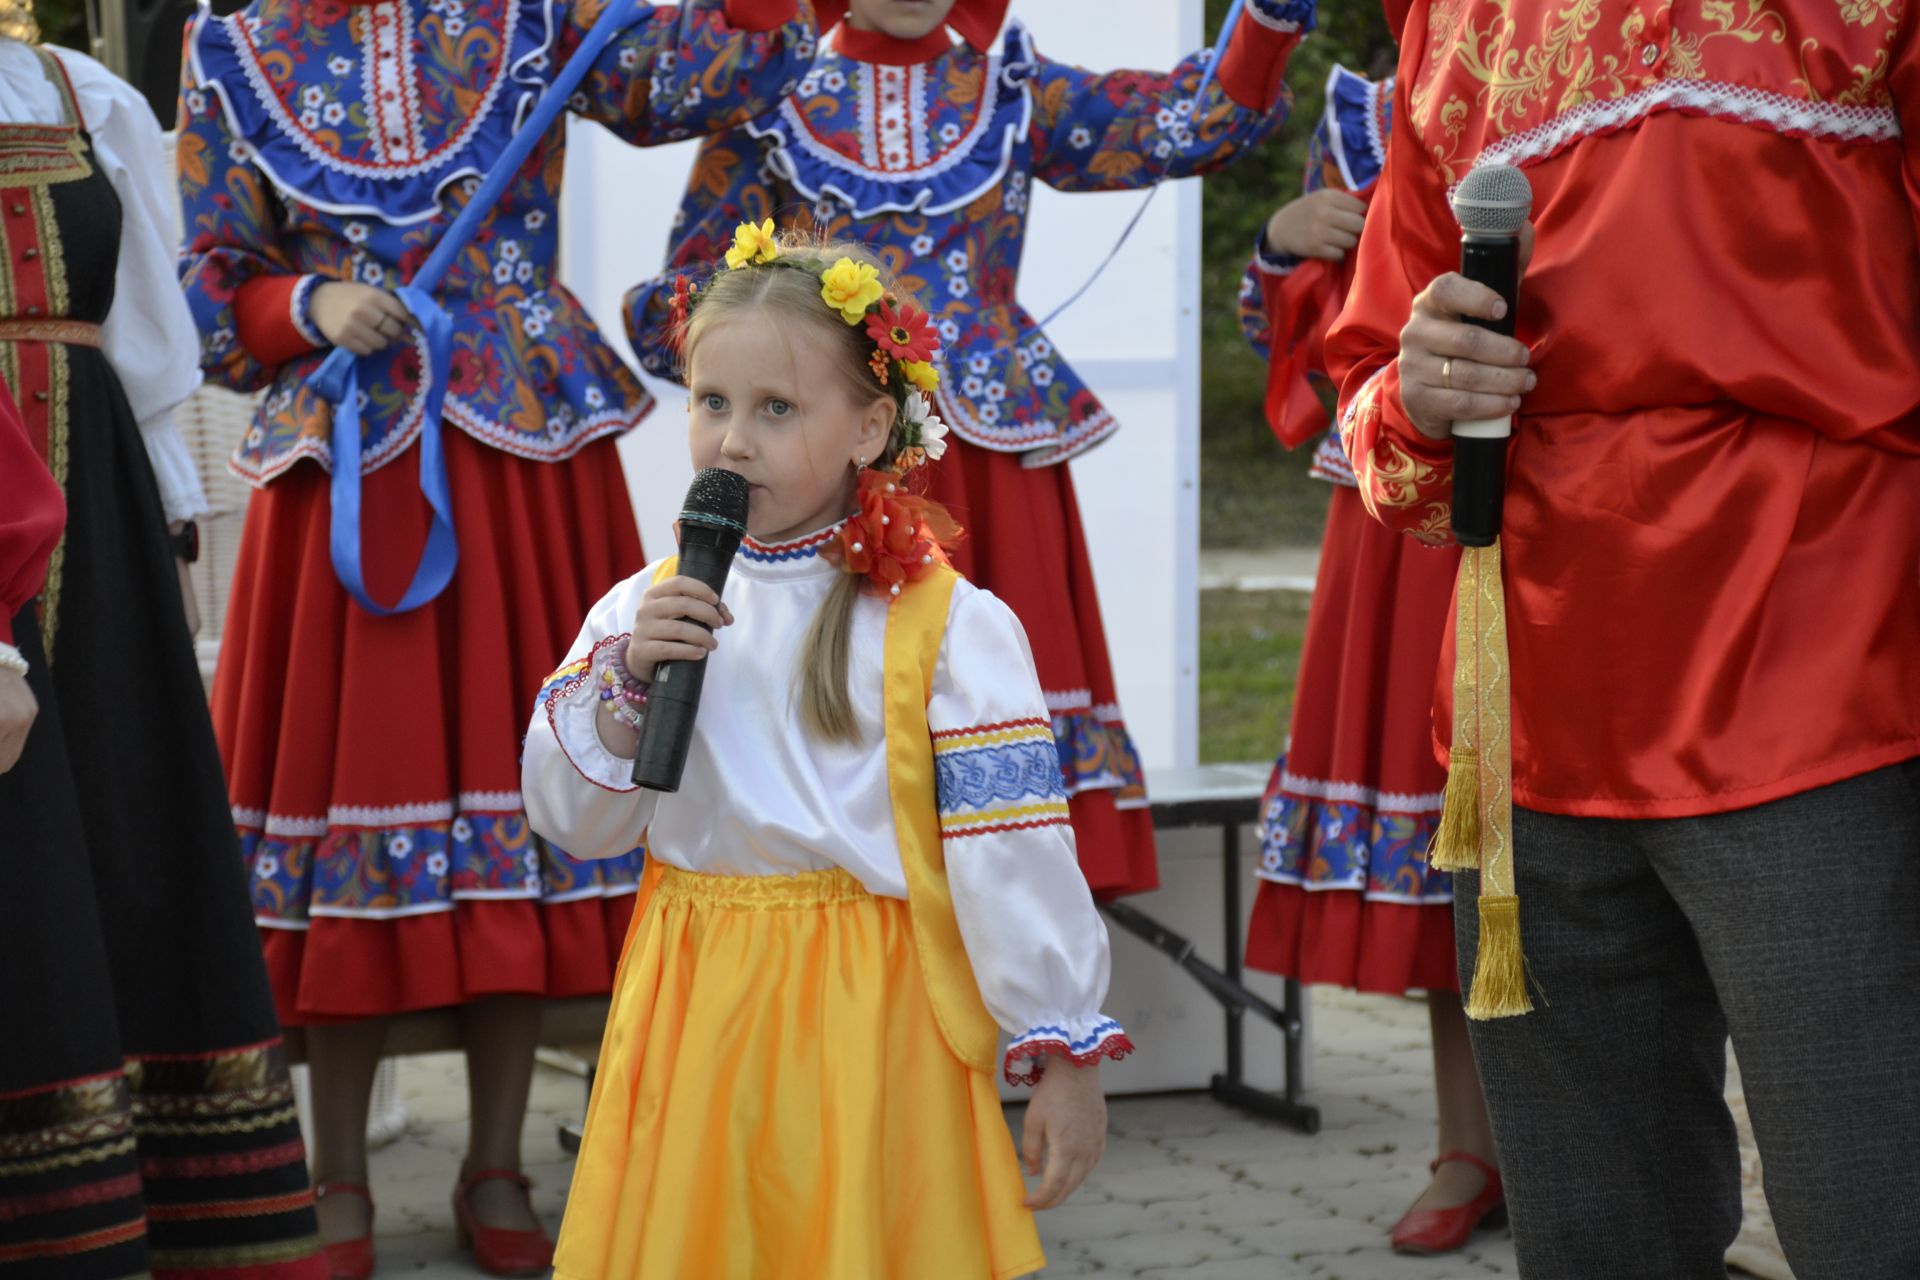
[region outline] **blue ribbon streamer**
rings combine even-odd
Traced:
[[[431,296],[570,99],[607,45],[641,16],[642,0],[612,0],[566,65],[559,72],[410,283],[395,291],[418,322],[427,346],[422,371],[428,395],[421,432],[421,490],[434,514],[428,539],[407,591],[395,607],[380,606],[365,592],[360,517],[362,480],[359,395],[363,372],[370,383],[379,371],[371,361],[387,362],[386,352],[361,359],[337,346],[307,380],[309,388],[334,405],[330,549],[337,578],[361,607],[381,617],[409,611],[435,599],[449,583],[459,558],[441,435],[441,412],[451,368],[452,322]]]
[[[420,487],[432,512],[430,530],[412,580],[398,603],[390,607],[375,602],[365,587],[361,538],[361,451],[360,388],[362,367],[385,353],[347,362],[347,372],[333,416],[330,552],[337,578],[362,608],[380,617],[408,612],[436,598],[450,582],[459,561],[449,482],[443,449],[441,416],[452,352],[452,321],[429,293],[415,286],[403,286],[395,293],[413,314],[425,345],[422,373],[426,388],[420,437]]]
[[[1232,0],[1214,47],[1214,55],[1205,69],[1197,91],[1192,100],[1191,118],[1198,118],[1200,101],[1213,81],[1235,29],[1241,20],[1246,0]]]

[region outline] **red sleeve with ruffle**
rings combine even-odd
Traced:
[[[1265,406],[1269,425],[1285,448],[1295,449],[1321,433],[1327,426],[1326,410],[1314,388],[1312,378],[1326,375],[1324,337],[1341,310],[1352,274],[1345,264],[1311,259],[1284,273],[1258,272],[1271,344]]]

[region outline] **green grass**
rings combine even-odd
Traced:
[[[1308,477],[1309,448],[1287,454],[1257,416],[1250,431],[1229,433],[1218,431],[1204,442],[1201,459],[1201,546],[1208,548],[1252,548],[1317,545],[1322,537],[1332,486]]]
[[[1200,758],[1203,763],[1269,760],[1282,749],[1291,711],[1307,611],[1307,597],[1299,593],[1211,590],[1200,593]]]

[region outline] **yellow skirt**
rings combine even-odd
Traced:
[[[871,895],[846,871],[763,877],[706,876],[667,868],[656,875],[627,941],[555,1264],[555,1280],[1006,1280],[1040,1270],[1045,1264],[1013,1144],[991,1077],[962,1065],[946,1045],[926,993],[906,902]]]

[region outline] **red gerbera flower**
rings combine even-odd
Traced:
[[[896,311],[883,299],[876,313],[867,316],[867,331],[879,347],[895,359],[918,362],[929,361],[939,348],[932,336],[930,316],[908,304]]]
[[[674,294],[670,308],[671,329],[670,338],[674,351],[684,356],[686,336],[694,290],[685,274],[676,274],[674,282]]]
[[[907,492],[897,474],[870,467],[861,473],[856,500],[857,508],[829,543],[822,547],[823,557],[846,572],[866,579],[861,588],[867,594],[893,598],[936,564],[948,563],[945,549],[957,543],[961,532],[944,508],[926,497]]]

